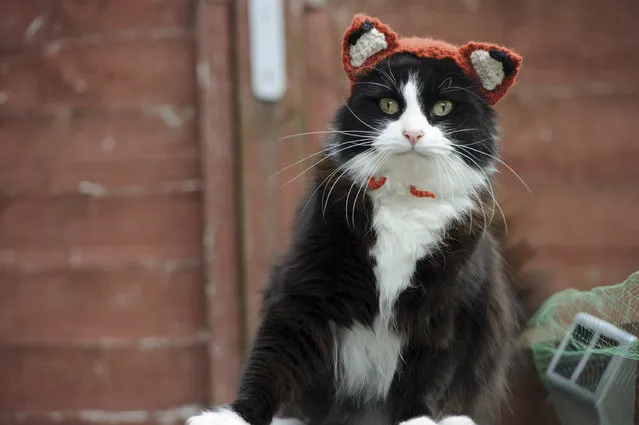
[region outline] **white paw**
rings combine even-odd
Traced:
[[[431,419],[425,416],[421,416],[423,417],[417,417],[403,422],[399,424],[401,425],[436,425],[438,424]]]
[[[418,417],[401,423],[400,425],[477,425],[470,417],[464,416],[454,416],[448,417],[437,423],[430,418],[425,416],[421,417]]]
[[[438,425],[476,425],[476,424],[470,417],[466,416],[453,416],[445,418],[441,421],[440,421]]]
[[[245,421],[236,413],[229,409],[222,408],[215,411],[205,411],[200,414],[191,417],[186,421],[186,425],[250,425]]]

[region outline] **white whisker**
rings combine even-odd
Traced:
[[[465,92],[475,97],[479,100],[483,102],[484,102],[484,99],[476,93],[467,88],[465,88],[457,86],[450,86],[444,90],[443,90],[439,93],[443,94],[447,93],[449,91],[455,91],[460,90]]]
[[[286,183],[281,186],[284,187],[291,183],[322,162],[329,158],[334,156],[339,153],[348,149],[357,147],[362,146],[366,146],[369,144],[365,142],[370,139],[361,139],[351,142],[349,142],[348,146],[340,148],[338,150],[331,152],[327,152],[326,156],[311,165],[298,174]],[[290,168],[300,163],[305,161],[310,158],[320,154],[324,153],[324,151],[319,151],[304,158],[280,170],[268,178],[272,178],[280,174]]]
[[[387,78],[389,82],[395,86],[398,91],[400,90],[394,78],[392,78],[389,74],[384,71],[380,69],[375,66],[365,66],[367,67],[362,67],[362,69],[370,68],[379,72]]]
[[[521,176],[512,169],[506,162],[499,158],[487,153],[474,148],[471,148],[467,145],[457,145],[462,149],[469,149],[473,151],[487,156],[497,161],[503,165],[508,168],[508,170],[512,172],[514,176],[518,178],[521,183],[522,183],[529,193],[533,193],[532,192],[529,187],[521,177]]]
[[[488,224],[487,217],[484,204],[481,199],[479,191],[479,188],[474,188],[474,192],[473,194],[481,209],[483,225],[483,231],[485,232],[487,228]],[[489,177],[487,175],[479,166],[475,161],[473,161],[477,166],[480,171],[485,175],[486,181],[490,188],[492,188]],[[462,160],[462,165],[472,170],[472,168]],[[490,219],[491,223],[494,213],[494,209]],[[463,154],[460,154],[464,157],[467,157]],[[470,159],[472,162],[472,158],[467,158]]]
[[[466,143],[460,141],[456,141],[458,142],[457,145],[470,146],[471,146],[483,143],[492,139],[492,137],[488,137],[471,143],[466,144]]]
[[[438,85],[437,90],[439,90],[447,81],[448,83],[448,87],[446,87],[446,89],[450,88],[452,84],[452,79],[451,77],[447,77]]]
[[[355,85],[360,84],[368,84],[380,86],[386,88],[391,91],[395,91],[392,88],[386,85],[379,83],[375,82],[359,81],[354,83]]]
[[[286,136],[279,139],[280,141],[292,138],[304,136],[308,135],[329,134],[340,134],[350,136],[355,136],[360,137],[364,135],[376,135],[380,133],[366,130],[350,130],[346,131],[332,130],[327,130],[325,131],[316,131],[299,133]]]
[[[392,78],[393,83],[394,81],[395,87],[398,87],[398,83],[393,73],[392,72],[390,65],[390,61],[386,61],[387,67],[390,75]]]
[[[462,132],[476,131],[480,131],[479,129],[475,128],[471,128],[469,129],[463,129],[455,130],[448,132],[444,132],[444,136],[447,137],[450,135]]]
[[[335,169],[330,175],[333,176],[343,169],[343,172],[339,175],[338,175],[330,189],[327,196],[325,198],[326,189],[330,183],[330,179],[334,177],[330,177],[326,183],[326,185],[322,194],[322,199],[321,197],[322,205],[322,216],[325,216],[326,209],[333,189],[337,183],[341,178],[348,170],[348,163],[344,163]]]
[[[325,183],[326,185],[330,180],[343,166],[343,164],[339,166],[334,170],[320,182],[316,183],[316,187],[315,189],[307,201],[304,207],[300,213],[300,217],[302,215],[306,208],[317,192],[322,186],[324,186],[324,190],[322,194],[322,198],[324,194],[326,189]],[[322,199],[320,199],[320,204],[322,203]]]
[[[451,159],[446,156],[443,156],[443,159],[446,159],[451,166],[452,170],[457,172],[457,175],[464,178],[469,185],[473,190],[476,194],[477,189],[473,188],[473,186],[471,180],[470,182],[470,178],[466,176],[458,170],[457,169]],[[473,218],[472,214],[470,214],[469,223],[469,230],[473,229],[472,228],[472,218]],[[483,205],[482,208],[483,210]]]
[[[447,163],[451,163],[450,159],[445,156],[441,156],[442,160],[446,160],[449,162],[445,162],[441,165],[443,165],[443,169],[445,170],[448,177],[448,188],[449,188],[452,195],[452,202],[454,203],[455,196],[455,192],[453,188],[453,182],[452,175],[446,166]]]
[[[372,164],[370,168],[371,168],[370,172],[365,174],[370,176],[374,176],[377,172],[379,167],[384,163],[386,159],[391,153],[382,153],[378,157],[376,161]],[[359,195],[362,190],[368,183],[368,179],[366,175],[365,175],[361,184],[358,190],[353,203],[352,218],[353,228],[355,224],[354,221],[355,208],[357,199],[359,199]]]
[[[356,119],[360,121],[361,123],[374,130],[379,134],[383,131],[372,126],[365,122],[357,116],[347,103],[344,103],[345,107],[346,106]]]
[[[505,215],[499,203],[496,198],[495,192],[490,179],[486,172],[482,169],[476,161],[468,155],[461,153],[461,155],[474,163],[477,167],[484,175],[486,179],[488,185],[489,193],[493,200],[493,201],[499,210],[502,216],[504,224],[504,229],[506,234],[508,233],[508,229]],[[491,216],[490,221],[492,223],[494,216],[495,211],[493,207]]]
[[[355,166],[361,162],[366,161],[371,153],[370,152],[366,152],[351,160],[347,161],[338,168],[344,167],[344,170],[335,180],[329,191],[325,201],[324,202],[322,210],[322,214],[324,215],[332,192],[334,188],[340,179],[349,171],[353,170]]]

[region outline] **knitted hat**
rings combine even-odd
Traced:
[[[491,105],[496,104],[514,83],[522,61],[521,57],[505,47],[485,42],[470,42],[460,47],[442,41],[429,38],[406,37],[401,38],[386,25],[377,19],[361,14],[356,14],[344,35],[342,46],[342,59],[344,68],[351,82],[351,88],[360,73],[370,69],[385,58],[393,54],[403,52],[426,58],[443,59],[452,58],[465,74],[475,81],[479,94]]]

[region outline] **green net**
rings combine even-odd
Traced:
[[[609,363],[613,356],[631,360],[639,360],[639,344],[633,342],[624,344],[614,339],[598,336],[601,331],[591,326],[574,326],[573,321],[579,313],[586,313],[628,333],[639,338],[639,271],[630,276],[623,282],[612,286],[598,287],[588,291],[570,289],[559,292],[546,301],[529,322],[529,342],[537,370],[543,377],[557,353],[561,349],[560,362],[553,365],[553,370],[559,374],[568,377],[572,375],[586,353],[594,363],[583,376],[578,377],[584,382],[578,383],[586,387],[596,385],[597,380]],[[625,375],[628,381],[634,381],[636,373],[634,367],[631,373]],[[627,383],[615,382],[614,385],[622,386]]]

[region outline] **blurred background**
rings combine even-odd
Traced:
[[[267,103],[257,100],[251,90],[247,0],[1,0],[0,5],[0,423],[36,425],[179,424],[200,406],[228,402],[234,394],[238,371],[257,322],[260,295],[271,261],[286,245],[294,209],[307,180],[307,160],[272,178],[272,174],[318,150],[320,134],[279,140],[291,134],[326,130],[333,111],[347,96],[347,82],[340,65],[341,36],[356,11],[378,16],[402,35],[428,35],[458,43],[481,40],[503,43],[525,57],[519,83],[497,107],[503,129],[503,158],[531,188],[532,194],[504,167],[500,179],[505,208],[518,214],[516,230],[535,253],[528,266],[544,272],[544,283],[528,289],[534,306],[558,289],[617,283],[639,268],[639,141],[639,2],[635,0],[369,0],[285,1],[287,92],[281,100]],[[525,371],[514,386],[516,399],[503,424],[548,424],[542,390],[532,374]]]

